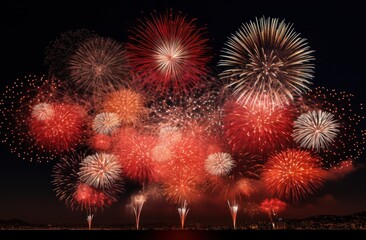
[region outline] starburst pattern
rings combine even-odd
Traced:
[[[223,176],[229,174],[234,166],[235,166],[235,163],[232,157],[229,153],[225,153],[219,152],[220,153],[216,153],[209,155],[205,162],[205,167],[206,171],[212,175],[217,176]]]
[[[92,127],[95,132],[101,134],[110,135],[113,133],[120,127],[121,123],[119,116],[115,113],[104,112],[97,115],[96,116],[93,121]]]
[[[321,110],[315,111],[316,110],[301,114],[294,123],[294,127],[293,136],[295,141],[300,144],[301,147],[309,148],[313,148],[318,151],[324,148],[328,148],[329,143],[332,143],[334,139],[339,131],[339,125],[333,114]]]
[[[220,75],[221,78],[229,81],[228,87],[232,87],[234,95],[238,97],[238,101],[242,104],[259,101],[263,102],[266,106],[273,107],[286,105],[293,101],[294,97],[302,94],[308,87],[313,76],[312,52],[309,48],[305,39],[300,37],[294,30],[291,25],[277,19],[263,17],[256,21],[243,24],[241,28],[229,38],[222,52],[219,66],[226,68]]]

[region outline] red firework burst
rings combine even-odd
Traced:
[[[141,183],[145,183],[151,181],[155,181],[157,178],[157,163],[153,158],[152,149],[157,145],[157,139],[151,136],[138,133],[131,129],[123,129],[115,136],[116,142],[113,151],[119,158],[123,169],[124,174],[129,178],[133,180]]]
[[[81,141],[83,136],[83,129],[84,123],[85,113],[81,107],[75,105],[65,104],[53,104],[54,114],[50,118],[45,120],[41,120],[35,117],[32,117],[29,122],[29,128],[31,136],[35,139],[36,144],[41,147],[46,149],[58,151],[71,150],[75,148]]]
[[[175,92],[188,89],[201,81],[201,76],[207,72],[205,64],[209,61],[208,53],[207,40],[204,36],[204,32],[202,28],[197,28],[194,20],[189,20],[182,14],[170,12],[164,15],[152,15],[150,19],[147,18],[140,22],[140,26],[133,29],[130,38],[130,42],[127,46],[130,63],[135,73],[139,74],[140,83],[150,89],[157,90],[163,93],[171,89]]]
[[[271,215],[275,215],[282,211],[286,208],[287,204],[284,202],[276,198],[271,198],[273,199],[266,199],[259,205],[260,210]]]
[[[271,111],[264,106],[261,105],[243,106],[233,101],[229,101],[224,106],[224,134],[233,152],[248,152],[254,154],[266,154],[271,151],[283,148],[291,141],[293,114],[289,108],[276,108]]]
[[[315,193],[322,185],[325,175],[325,171],[320,168],[321,160],[317,157],[313,156],[309,151],[293,149],[288,149],[270,157],[263,170],[262,177],[265,187],[267,191],[282,198],[290,199],[296,201],[297,201]]]
[[[93,136],[91,140],[91,144],[94,149],[97,150],[105,151],[109,149],[111,145],[111,137],[103,134],[98,134],[94,136]]]
[[[76,201],[80,204],[81,208],[81,209],[85,209],[91,211],[91,209],[96,209],[111,205],[112,204],[112,200],[108,198],[108,196],[101,191],[99,191],[92,187],[84,183],[81,183],[76,187],[76,191],[74,196]]]

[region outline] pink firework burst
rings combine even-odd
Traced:
[[[46,149],[59,151],[70,150],[74,149],[81,141],[83,136],[83,129],[84,123],[85,113],[82,108],[76,105],[66,104],[53,104],[53,108],[54,114],[46,120],[41,120],[36,117],[32,117],[29,121],[29,131],[31,136],[35,139],[35,143],[41,147]]]
[[[293,118],[292,111],[288,108],[277,108],[270,110],[264,106],[261,105],[243,106],[233,101],[228,101],[224,107],[224,117],[223,121],[224,125],[224,134],[233,152],[247,152],[255,154],[267,154],[274,150],[280,149],[288,145],[291,141]]]
[[[121,164],[125,175],[132,180],[142,183],[153,181],[157,180],[157,164],[153,157],[152,151],[157,143],[157,139],[153,137],[148,135],[144,135],[135,131],[131,129],[121,129],[115,137],[116,141],[113,151],[119,158]]]
[[[140,83],[150,89],[164,93],[171,89],[176,92],[188,89],[201,81],[201,76],[207,72],[206,68],[206,64],[210,58],[208,55],[208,48],[207,44],[208,40],[204,36],[204,30],[196,26],[195,20],[190,20],[180,13],[169,12],[164,15],[151,15],[151,17],[140,21],[140,25],[132,30],[130,37],[130,42],[127,46],[130,64],[134,72],[138,74]]]

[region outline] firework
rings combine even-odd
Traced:
[[[295,141],[300,144],[301,147],[310,148],[314,148],[318,151],[323,148],[327,148],[329,144],[333,142],[339,131],[339,125],[333,114],[323,111],[319,110],[317,111],[312,111],[302,114],[298,118],[294,123],[294,127],[293,136]]]
[[[95,132],[101,134],[110,135],[113,133],[120,127],[121,123],[119,116],[115,113],[104,112],[97,115],[96,116],[93,121],[92,127]]]
[[[90,155],[83,159],[80,165],[81,165],[79,175],[81,181],[86,183],[94,187],[103,189],[104,188],[108,188],[112,186],[115,182],[121,180],[121,166],[117,157],[114,155],[101,152],[102,153],[97,153],[93,155]]]
[[[285,108],[276,108],[271,111],[260,105],[254,106],[252,107],[244,106],[232,101],[230,101],[225,104],[224,109],[223,130],[229,144],[233,152],[247,152],[264,155],[272,151],[280,149],[286,146],[290,143],[291,139],[293,117],[292,110]]]
[[[292,149],[288,149],[278,153],[270,157],[263,170],[262,177],[266,190],[274,195],[291,200],[297,201],[315,193],[322,185],[325,175],[324,171],[320,168],[321,162],[319,158],[312,155],[309,151]]]
[[[127,78],[128,71],[126,59],[126,54],[123,46],[112,39],[104,38],[95,38],[84,43],[79,47],[75,54],[71,56],[69,65],[71,81],[76,88],[88,92],[97,92],[103,90],[115,89],[125,85]]]
[[[244,213],[248,215],[252,218],[256,215],[258,215],[260,210],[258,204],[254,202],[246,202],[248,203],[244,204],[243,209]]]
[[[116,141],[113,151],[118,157],[123,169],[126,176],[132,180],[142,183],[146,183],[148,182],[157,180],[157,164],[153,157],[152,151],[156,145],[157,141],[154,137],[138,133],[133,130],[129,129],[121,129],[115,137]]]
[[[14,153],[20,158],[31,161],[35,160],[40,162],[52,160],[64,151],[53,147],[51,148],[46,148],[41,144],[36,141],[37,139],[34,135],[30,134],[30,123],[33,121],[38,122],[42,125],[47,123],[41,119],[50,117],[51,109],[47,107],[51,105],[54,112],[53,104],[49,103],[53,95],[54,90],[58,88],[60,82],[47,79],[43,76],[39,77],[35,75],[29,75],[14,81],[10,86],[6,86],[3,96],[0,100],[0,109],[2,116],[0,123],[0,130],[2,141],[8,144],[12,153]],[[73,134],[72,137],[75,140],[81,137]],[[72,141],[69,143],[78,143]]]
[[[305,39],[299,37],[292,27],[284,22],[277,19],[263,18],[243,25],[238,31],[229,38],[222,52],[219,66],[226,68],[220,75],[221,78],[229,81],[228,87],[232,87],[234,95],[238,97],[238,101],[242,104],[247,104],[253,101],[261,101],[267,106],[273,107],[286,105],[293,101],[294,97],[298,96],[308,89],[309,82],[313,77],[313,65],[310,61],[314,59]]]
[[[132,90],[128,89],[122,89],[108,94],[105,101],[102,103],[104,111],[114,113],[118,115],[121,123],[126,124],[132,124],[136,123],[139,119],[145,112],[144,104],[144,100],[142,96],[136,92]]]
[[[76,105],[64,104],[53,104],[54,115],[46,121],[42,120],[39,120],[38,116],[29,120],[29,133],[35,140],[36,144],[43,148],[59,151],[72,150],[81,142],[83,134],[83,130],[85,113],[82,108]]]
[[[171,159],[172,157],[172,152],[169,146],[161,144],[160,144],[156,146],[151,150],[152,158],[157,162],[165,162]]]
[[[143,206],[146,200],[146,196],[143,194],[138,194],[131,197],[131,204],[134,211],[135,218],[136,224],[136,228],[138,231],[139,227],[140,217],[142,209]]]
[[[337,121],[339,127],[339,131],[333,141],[328,143],[327,148],[322,149],[319,154],[323,159],[323,167],[328,168],[333,168],[343,161],[352,160],[357,160],[362,154],[364,150],[366,141],[366,135],[362,133],[362,125],[364,117],[364,111],[362,103],[357,102],[353,95],[343,92],[339,92],[335,90],[329,90],[323,87],[318,87],[301,96],[303,97],[298,101],[298,108],[301,114],[311,111],[318,111],[320,110],[332,114]]]
[[[209,155],[205,162],[205,170],[212,175],[217,176],[224,176],[229,174],[234,166],[235,166],[235,163],[232,157],[229,153],[225,153],[219,152],[220,153],[216,153]]]
[[[108,150],[111,146],[111,137],[103,134],[98,134],[94,136],[93,136],[90,143],[94,149],[100,151],[104,151]]]
[[[276,198],[272,198],[274,199],[266,199],[260,204],[259,208],[262,212],[267,213],[269,217],[272,224],[273,229],[277,228],[276,227],[274,220],[276,220],[273,218],[278,218],[278,213],[286,208],[287,204],[284,202]]]
[[[194,20],[189,20],[181,14],[170,12],[164,15],[152,15],[150,19],[147,18],[140,22],[140,26],[133,29],[130,38],[130,42],[128,45],[129,61],[134,72],[138,74],[142,85],[159,92],[165,93],[171,89],[176,92],[188,89],[201,81],[201,76],[207,72],[205,66],[209,59],[208,54],[207,39],[204,38],[202,28],[197,28]]]
[[[52,119],[55,113],[52,105],[47,103],[39,103],[33,107],[31,114],[31,117],[39,121],[43,121]]]
[[[237,203],[231,204],[230,203],[229,199],[227,202],[229,207],[230,213],[232,217],[233,224],[233,228],[236,229],[236,221],[238,209],[239,207]]]
[[[182,138],[182,134],[178,127],[170,126],[165,126],[161,128],[160,127],[159,135],[158,133],[159,141],[164,143],[165,144],[174,144],[179,142]]]
[[[79,164],[85,156],[82,154],[71,154],[62,157],[58,163],[56,163],[53,169],[53,180],[52,182],[54,186],[54,190],[59,200],[65,203],[67,207],[69,207],[73,210],[78,210],[81,206],[77,204],[75,196],[77,186],[79,182],[79,178],[78,174],[79,170]]]
[[[80,29],[78,30],[65,32],[59,35],[55,41],[51,42],[49,46],[47,46],[45,53],[45,59],[44,61],[45,65],[49,67],[49,73],[60,79],[65,80],[70,77],[70,71],[68,67],[71,55],[78,49],[81,44],[98,36],[95,33],[86,29]]]
[[[183,231],[184,227],[186,218],[189,211],[189,209],[187,207],[187,203],[185,200],[182,205],[178,208],[178,212],[180,217],[181,224],[181,228]]]

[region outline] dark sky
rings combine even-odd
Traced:
[[[1,0],[0,5],[1,42],[0,46],[1,66],[1,88],[26,74],[47,74],[43,62],[45,47],[61,33],[66,31],[87,28],[103,36],[110,37],[122,42],[126,41],[128,29],[135,25],[137,19],[155,10],[163,12],[170,8],[181,11],[191,17],[198,18],[198,23],[207,27],[213,48],[214,60],[210,65],[215,66],[219,52],[228,36],[239,28],[242,23],[263,16],[278,17],[294,24],[295,30],[308,40],[310,46],[316,53],[314,86],[321,86],[354,93],[357,99],[366,103],[366,99],[364,83],[365,77],[366,36],[364,22],[364,8],[360,5],[347,0],[342,4],[334,2],[330,5],[321,5],[320,1],[314,2],[310,1],[282,3],[278,1],[233,1],[229,0],[205,4],[198,1],[121,1],[93,3],[89,1],[77,4],[72,1],[7,1]],[[84,214],[72,212],[56,199],[50,182],[53,163],[40,164],[27,162],[10,155],[6,145],[1,143],[0,148],[1,159],[0,176],[0,219],[18,218],[35,223],[79,223],[85,220]],[[307,201],[291,207],[282,214],[286,217],[304,217],[315,214],[348,214],[360,211],[366,211],[366,194],[364,185],[366,181],[366,158],[365,154],[356,162],[360,167],[340,180],[327,183],[319,193]],[[225,202],[219,205],[209,202],[192,207],[187,221],[200,221],[204,223],[228,223],[230,216]],[[146,202],[141,222],[163,222],[178,223],[178,216],[176,206],[165,202]],[[124,193],[119,202],[95,218],[95,223],[133,223],[133,217],[125,208],[129,193]],[[238,221],[244,221],[244,214],[240,211]]]

